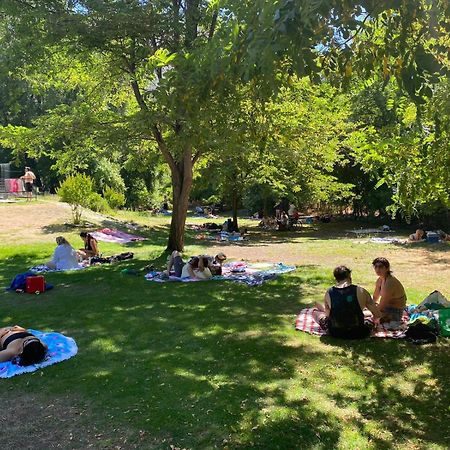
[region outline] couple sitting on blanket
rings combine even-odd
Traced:
[[[172,273],[179,278],[188,278],[200,280],[210,279],[215,275],[220,275],[222,272],[222,264],[227,258],[224,253],[219,253],[214,257],[206,255],[200,255],[189,258],[191,259],[185,264],[180,254],[178,251],[174,251],[170,256],[165,274],[167,276]]]
[[[376,258],[373,262],[373,266],[378,277],[373,298],[365,289],[352,283],[351,270],[345,266],[335,267],[334,274],[336,285],[327,290],[324,300],[325,307],[320,306],[314,313],[314,318],[322,328],[328,331],[332,336],[351,339],[368,337],[375,322],[401,322],[403,312],[406,305],[406,295],[403,287],[399,280],[391,274],[389,261],[385,258]],[[363,312],[367,308],[367,315]],[[377,300],[381,300],[377,306]]]
[[[81,231],[80,236],[84,242],[84,249],[76,251],[64,237],[58,236],[56,239],[57,246],[54,252],[52,259],[45,264],[51,269],[62,270],[68,270],[77,268],[79,262],[98,255],[99,253],[97,240],[89,234]]]

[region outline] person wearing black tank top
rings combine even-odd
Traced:
[[[374,322],[366,319],[363,309],[367,308],[372,314],[375,320],[379,320],[381,314],[377,306],[368,292],[362,287],[352,284],[351,271],[347,266],[340,266],[335,268],[333,273],[336,280],[336,285],[328,289],[325,295],[324,300],[325,307],[315,311],[314,316],[315,320],[326,330],[333,336],[346,339],[355,339],[368,337]]]

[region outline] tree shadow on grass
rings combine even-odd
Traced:
[[[436,435],[435,416],[427,416],[427,410],[437,415],[439,403],[421,379],[407,380],[408,370],[416,365],[425,365],[438,395],[442,394],[443,382],[439,381],[448,363],[448,353],[438,346],[433,354],[413,352],[397,341],[382,341],[347,343],[321,342],[315,337],[293,331],[294,316],[316,293],[321,295],[329,279],[314,268],[306,268],[255,288],[226,282],[148,284],[142,277],[132,277],[120,274],[121,266],[112,265],[71,273],[48,274],[49,281],[56,285],[55,290],[39,296],[1,298],[4,317],[12,317],[17,323],[36,328],[62,331],[76,339],[80,352],[75,358],[44,370],[45,376],[24,376],[9,380],[8,385],[24,392],[40,391],[45,395],[62,395],[69,390],[76,396],[91,401],[90,419],[99,426],[114,423],[147,432],[153,439],[160,438],[160,449],[170,444],[180,447],[203,449],[227,446],[231,448],[334,448],[347,438],[348,429],[357,433],[359,439],[374,440],[382,447],[389,448],[389,439],[373,433],[366,425],[378,425],[385,433],[395,435],[399,426],[394,417],[403,418],[401,406],[407,397],[399,388],[383,385],[383,376],[399,376],[413,392],[426,395],[411,396],[408,411],[418,418],[419,431],[400,429],[400,439],[420,438],[443,445],[444,434]],[[10,270],[0,261],[0,277]],[[326,388],[334,382],[341,383],[338,389]],[[352,384],[353,377],[365,380],[359,384]],[[365,389],[372,389],[372,398],[365,395]]]

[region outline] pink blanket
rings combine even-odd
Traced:
[[[96,239],[100,241],[114,243],[118,243],[123,244],[136,241],[142,241],[146,239],[146,238],[139,236],[130,234],[114,229],[104,228],[91,233],[90,234]]]
[[[306,332],[310,334],[319,335],[327,335],[328,333],[320,327],[320,325],[314,320],[313,315],[313,311],[318,310],[315,308],[307,308],[300,311],[299,315],[297,316],[295,328],[297,330]],[[399,330],[389,330],[385,328],[381,323],[372,331],[371,337],[384,338],[393,338],[397,339],[405,337],[406,326]],[[408,319],[406,314],[403,319],[405,325]]]

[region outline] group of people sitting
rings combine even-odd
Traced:
[[[46,263],[46,266],[55,270],[68,270],[77,268],[80,262],[99,255],[99,249],[97,240],[87,232],[81,232],[80,236],[84,243],[84,248],[76,250],[70,244],[64,237],[60,236],[56,238],[57,247],[54,251],[52,259]]]
[[[351,339],[368,337],[372,329],[377,323],[389,323],[393,327],[400,326],[406,303],[406,293],[402,284],[392,273],[389,261],[385,258],[379,257],[374,260],[372,264],[377,277],[373,297],[364,288],[353,283],[350,269],[345,266],[339,266],[335,268],[333,274],[336,281],[335,285],[326,291],[324,299],[324,305],[318,304],[313,314],[314,318],[324,330],[328,331],[332,336]]]
[[[183,261],[182,256],[179,251],[175,251],[169,256],[167,267],[165,274],[167,276],[173,275],[179,278],[189,278],[195,280],[203,280],[212,278],[215,275],[222,275],[222,266],[228,257],[223,253],[219,253],[214,257],[207,255],[200,255],[191,257],[187,262]]]

